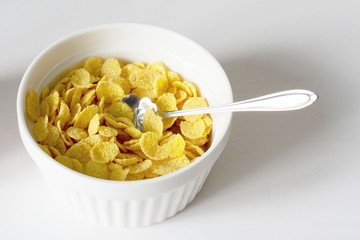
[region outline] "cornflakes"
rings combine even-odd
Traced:
[[[197,108],[201,108],[208,107],[208,105],[205,99],[201,97],[190,97],[184,104],[182,108],[182,110],[192,109]],[[201,118],[204,114],[196,114],[198,115],[194,115],[184,116],[184,119],[188,121],[195,121]]]
[[[91,120],[99,111],[99,107],[96,105],[92,105],[87,107],[79,113],[78,117],[74,124],[75,127],[82,128],[84,129],[87,128]]]
[[[30,119],[35,122],[40,115],[40,106],[39,99],[38,95],[36,91],[32,90],[26,96],[26,103],[25,101],[26,109],[27,113]]]
[[[124,91],[121,87],[121,86],[108,80],[109,77],[106,74],[99,82],[97,85],[96,90],[96,95],[98,100],[99,100],[103,97],[105,97],[105,103],[110,103],[114,100],[120,98],[122,98],[124,95]]]
[[[103,142],[96,144],[90,151],[90,156],[93,161],[99,163],[107,163],[113,160],[118,153],[119,151],[119,149],[115,143],[107,142]]]
[[[101,77],[101,71],[103,63],[103,60],[101,58],[95,57],[91,57],[87,59],[84,65],[84,69],[86,69],[92,76],[97,77]]]
[[[90,83],[90,74],[87,70],[83,69],[79,69],[75,71],[75,72],[71,77],[71,81],[73,85],[74,86],[80,88],[85,88],[89,87]]]
[[[174,172],[190,164],[204,154],[207,149],[213,124],[211,117],[207,114],[203,114],[174,118],[161,118],[151,107],[145,112],[142,131],[136,128],[133,122],[134,116],[132,108],[125,103],[121,102],[121,98],[131,93],[135,94],[140,98],[149,97],[157,106],[160,111],[174,111],[180,109],[187,109],[207,107],[207,103],[193,83],[183,80],[180,75],[167,69],[163,63],[158,61],[148,64],[140,62],[130,63],[119,62],[116,58],[102,59],[98,57],[90,57],[85,61],[84,65],[71,71],[51,88],[44,86],[39,96],[34,90],[28,92],[25,101],[26,112],[29,119],[33,121],[33,134],[40,148],[50,156],[63,165],[78,172],[94,177],[119,181],[129,181],[153,178]]]
[[[113,58],[108,58],[103,64],[101,69],[101,73],[102,77],[106,75],[111,76],[120,76],[121,72],[121,68],[119,63],[117,59]]]

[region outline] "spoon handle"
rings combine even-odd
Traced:
[[[318,97],[315,93],[307,90],[296,89],[294,90],[289,90],[275,93],[251,99],[222,105],[203,108],[185,110],[173,111],[160,111],[159,114],[164,118],[174,117],[207,113],[224,112],[256,111],[284,111],[295,110],[307,107],[308,106],[315,102]]]

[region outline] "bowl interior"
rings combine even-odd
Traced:
[[[32,131],[32,123],[25,115],[25,95],[29,90],[34,89],[40,92],[45,85],[51,85],[57,80],[68,70],[72,69],[89,56],[110,57],[115,57],[124,62],[132,62],[141,61],[147,63],[155,61],[161,61],[173,71],[179,73],[186,80],[194,83],[198,86],[202,96],[207,100],[210,106],[232,102],[233,100],[231,88],[226,75],[216,60],[205,50],[194,42],[181,35],[165,29],[141,24],[115,24],[96,27],[78,32],[61,39],[43,51],[32,63],[25,74],[19,89],[18,104],[18,114],[23,115],[19,119],[19,124],[27,127],[27,131],[22,132],[22,137],[33,138]],[[231,113],[211,114],[214,122],[212,141],[209,151],[220,142],[230,124]],[[37,142],[33,141],[34,147]]]

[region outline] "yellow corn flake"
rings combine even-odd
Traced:
[[[80,112],[78,117],[74,124],[74,127],[82,128],[84,129],[88,128],[89,124],[91,120],[99,111],[99,107],[96,105],[90,105]]]
[[[48,86],[47,86],[43,87],[43,88],[40,94],[40,100],[42,101],[50,94],[50,90]]]
[[[198,96],[197,92],[197,88],[196,87],[193,83],[186,81],[182,82],[189,87],[190,91],[190,96],[192,97],[196,97]]]
[[[51,157],[52,157],[52,155],[50,151],[48,146],[40,144],[37,145],[46,153]]]
[[[173,94],[169,93],[166,93],[162,95],[157,99],[156,104],[160,112],[161,111],[171,111],[178,110],[176,104],[176,99]],[[177,118],[175,117],[173,118],[166,118],[162,119],[163,123],[163,130],[165,130],[169,128],[173,125]]]
[[[40,114],[43,118],[44,117],[49,115],[49,109],[50,111],[48,103],[46,101],[42,101],[40,104]]]
[[[127,64],[123,67],[122,67],[121,71],[121,75],[120,75],[121,77],[126,79],[128,80],[130,75],[135,71],[140,69],[144,69],[145,67],[144,63],[143,66],[140,66],[136,63],[132,63],[134,64]]]
[[[78,141],[87,137],[88,136],[86,131],[83,129],[75,127],[68,127],[66,131],[67,135],[73,139],[77,140]]]
[[[125,169],[119,168],[117,169],[115,169],[109,173],[108,179],[111,180],[121,181],[125,181],[128,175],[129,171],[129,169]]]
[[[125,95],[129,94],[131,89],[131,85],[129,80],[121,77],[119,76],[112,76],[110,79],[109,77],[109,81],[120,86],[123,90]]]
[[[92,75],[96,77],[101,77],[101,71],[103,63],[103,60],[101,58],[95,57],[91,57],[87,59],[84,65],[84,69],[85,69]]]
[[[53,91],[57,91],[58,92],[60,97],[62,97],[64,91],[65,93],[66,91],[66,85],[62,84],[56,84],[56,85],[53,89]]]
[[[73,145],[67,150],[65,155],[71,158],[75,158],[75,159],[79,160],[82,165],[85,166],[87,162],[89,162],[91,159],[90,155],[90,151],[92,147],[88,144],[84,142],[81,141]]]
[[[209,135],[212,129],[212,125],[211,125],[207,127],[206,127],[204,132],[202,136],[203,137],[207,137],[207,135]]]
[[[201,137],[197,139],[184,138],[186,139],[184,140],[186,140],[197,146],[202,146],[208,142],[209,140],[207,136],[203,136],[205,137]]]
[[[66,156],[58,155],[60,156],[58,156],[54,159],[63,165],[67,167],[72,169],[73,167],[73,163],[72,158],[70,158]]]
[[[177,157],[183,154],[185,150],[185,142],[183,138],[180,134],[173,134],[173,135],[169,137],[168,141],[160,147],[160,151],[165,152],[167,155],[167,157],[172,157],[170,158]]]
[[[179,156],[183,154],[185,150],[185,143],[183,138],[178,134],[172,135],[169,139],[169,141],[164,144],[160,146],[158,145],[157,138],[156,134],[152,132],[148,132],[144,134],[143,134],[141,138],[140,139],[140,145],[141,149],[146,156],[152,160],[162,160],[171,157],[175,157]]]
[[[139,163],[132,165],[128,167],[129,171],[129,174],[137,174],[143,172],[147,170],[151,167],[152,163],[152,161],[148,159],[146,160],[145,160]]]
[[[76,104],[80,103],[80,102],[82,95],[82,89],[80,88],[74,88],[74,89],[73,93],[71,97],[73,98],[71,98],[70,109],[72,110]]]
[[[137,70],[132,72],[129,77],[130,83],[133,88],[138,88],[149,89],[153,89],[155,81],[159,78],[163,78],[162,75],[155,71],[154,71],[147,69],[139,69]]]
[[[148,108],[145,113],[143,121],[143,132],[152,132],[156,133],[156,134],[159,139],[162,135],[163,129],[163,124],[162,120],[160,116],[156,114],[152,108]]]
[[[174,72],[170,71],[167,71],[166,74],[166,76],[169,82],[171,83],[176,81],[180,81],[181,80],[178,74]]]
[[[68,76],[67,76],[62,79],[58,82],[58,84],[62,84],[67,85],[71,82],[71,75],[70,75]],[[76,70],[75,70],[71,73],[74,74]]]
[[[185,141],[186,145],[185,149],[194,153],[198,155],[199,156],[203,155],[205,153],[204,149],[188,141]]]
[[[160,77],[156,79],[154,83],[154,88],[153,90],[156,97],[159,97],[166,92],[167,92],[168,88],[169,88],[168,81],[167,79],[163,77]]]
[[[88,161],[84,169],[84,173],[87,175],[98,178],[104,179],[108,179],[109,173],[107,165],[103,163],[99,163],[92,161]]]
[[[192,93],[190,87],[185,84],[184,82],[178,81],[174,81],[176,82],[172,82],[172,86],[177,87],[175,88],[180,89],[184,91],[185,91],[190,97]]]
[[[95,114],[91,120],[90,120],[88,128],[88,132],[89,136],[96,134],[98,131],[98,129],[100,125],[100,116],[97,112],[97,114]]]
[[[87,144],[91,146],[92,147],[101,142],[104,142],[104,138],[100,135],[99,134],[93,135],[86,138],[80,141]]]
[[[64,141],[60,138],[59,138],[55,146],[54,146],[61,154],[65,154],[66,150],[66,147]]]
[[[125,159],[136,158],[139,162],[143,160],[144,159],[137,154],[136,155],[136,151],[132,152],[134,153],[119,153],[117,156],[118,159]]]
[[[78,172],[83,173],[83,167],[81,163],[76,159],[72,159],[73,164],[73,168],[72,169]]]
[[[91,103],[95,98],[96,94],[95,96],[96,90],[94,89],[90,89],[92,90],[87,91],[82,97],[80,101],[80,104],[83,108],[86,107],[91,104]]]
[[[164,132],[162,137],[161,137],[159,141],[160,142],[160,146],[161,145],[168,141],[169,137],[173,135],[173,132],[171,131],[167,131],[165,132]]]
[[[59,97],[59,93],[56,91],[54,91],[45,98],[44,101],[48,104],[49,108],[49,117],[52,117],[57,109],[59,104],[60,99]]]
[[[128,125],[127,124],[120,121],[119,120],[119,119],[112,116],[113,115],[108,114],[104,113],[106,114],[103,114],[105,121],[110,125],[116,128],[117,128],[121,129],[126,128],[130,126]]]
[[[99,77],[95,77],[97,76],[90,75],[90,83],[93,84],[94,84],[100,81],[102,79]]]
[[[99,111],[101,113],[105,112],[104,111],[105,107],[105,99],[104,95],[98,103]]]
[[[49,119],[49,124],[52,124],[53,125],[55,121],[56,116],[54,115],[52,115]]]
[[[142,62],[134,62],[133,65],[137,66],[139,68],[144,69],[146,67],[144,63]]]
[[[148,170],[144,172],[144,178],[147,179],[159,177],[161,175],[152,172],[152,168],[149,168]]]
[[[57,121],[56,126],[58,129],[60,133],[60,137],[64,144],[68,146],[72,146],[73,144],[73,143],[70,137],[62,130],[61,123],[60,121]]]
[[[190,151],[186,150],[185,150],[185,156],[191,161],[196,158],[199,157],[194,153]]]
[[[199,119],[199,120],[191,122],[189,121],[182,121],[180,124],[180,128],[182,135],[188,138],[193,139],[201,138],[205,130],[205,124],[203,120],[201,119]]]
[[[134,127],[127,127],[129,128],[125,128],[124,131],[133,138],[137,138],[136,139],[141,137],[142,136],[142,132],[136,128]]]
[[[78,172],[83,173],[83,168],[80,162],[76,159],[71,158],[63,155],[58,155],[60,156],[56,156],[55,160],[67,167],[72,169]]]
[[[72,88],[68,89],[65,93],[62,98],[63,98],[64,102],[69,106],[71,106],[72,97],[76,88]]]
[[[70,110],[67,104],[62,100],[60,102],[60,107],[58,115],[55,120],[56,122],[60,121],[61,125],[61,128],[65,128],[64,127],[68,121],[69,121],[71,117]]]
[[[187,98],[188,95],[187,94],[184,90],[177,90],[176,94],[174,95],[176,99],[176,102],[177,104],[183,101]]]
[[[107,163],[113,160],[118,153],[119,151],[119,149],[115,143],[107,142],[102,142],[97,144],[93,147],[92,148],[90,152],[90,156],[93,161],[99,163]]]
[[[112,161],[108,163],[107,166],[109,171],[113,171],[117,169],[123,169],[122,166],[115,162]]]
[[[48,116],[44,116],[46,117],[39,117],[35,123],[34,122],[33,128],[33,132],[37,141],[39,142],[44,141],[47,137],[49,133],[48,126]]]
[[[165,175],[176,171],[190,164],[190,161],[185,157],[187,156],[183,155],[175,158],[172,158],[168,160],[157,161],[153,161],[152,168],[152,173],[154,173],[160,175]]]
[[[140,150],[136,150],[132,151],[132,152],[142,159],[147,159],[148,157]]]
[[[73,85],[74,86],[80,88],[85,88],[89,87],[90,83],[90,73],[86,70],[82,68],[81,69],[77,69],[73,75],[71,77],[71,82]]]
[[[26,96],[25,102],[26,110],[28,116],[34,123],[40,116],[40,106],[39,99],[38,95],[36,91],[32,90]]]
[[[140,139],[140,144],[142,152],[149,158],[155,160],[159,160],[164,159],[167,157],[164,153],[163,156],[159,156],[158,151],[159,145],[158,147],[157,138],[157,134],[153,132],[148,132],[144,134],[143,134],[141,138]]]
[[[134,123],[133,122],[133,121],[126,117],[118,117],[114,119],[117,121],[123,123],[127,125],[127,127],[135,127]]]
[[[109,78],[106,76],[97,84],[96,91],[96,95],[98,100],[100,101],[102,97],[105,97],[105,103],[110,103],[114,101],[115,99],[122,98],[124,95],[124,91],[121,87],[121,86],[117,84],[107,80]]]
[[[105,61],[102,66],[101,71],[101,75],[102,77],[106,75],[111,76],[120,76],[121,72],[121,68],[118,60],[114,58],[110,58],[106,60]]]
[[[113,116],[117,118],[118,117],[124,117],[129,119],[132,121],[134,117],[134,114],[131,107],[127,104],[123,102],[114,102],[107,111]]]
[[[101,126],[99,126],[98,130],[99,134],[105,137],[115,137],[118,133],[119,132],[115,129],[111,127]]]
[[[128,150],[134,151],[135,150],[141,150],[140,142],[135,143],[130,145],[124,145],[124,148]]]
[[[126,180],[129,181],[143,180],[145,176],[145,173],[143,172],[136,174],[128,174]]]
[[[136,95],[140,98],[139,99],[145,98],[143,97],[147,97],[149,98],[153,101],[157,100],[156,99],[155,93],[154,91],[150,89],[136,88],[132,90],[131,93]]]
[[[66,146],[70,147],[74,144],[72,140],[66,133],[67,132],[61,131],[60,134],[61,140],[63,141]]]
[[[52,154],[53,157],[61,156],[61,154],[59,150],[52,146],[49,146],[49,149]]]
[[[208,107],[208,105],[205,99],[201,97],[191,97],[185,102],[182,108],[182,110],[183,110]],[[205,114],[198,114],[196,115],[183,116],[186,121],[195,121],[201,118]]]
[[[70,110],[71,115],[70,119],[71,119],[69,122],[70,125],[74,123],[79,117],[80,111],[81,113],[81,106],[79,102],[78,104],[77,104],[71,109]]]
[[[120,165],[126,167],[126,166],[130,166],[135,164],[143,160],[141,159],[140,158],[136,156],[137,157],[132,157],[121,159],[117,158],[116,157],[114,161]]]
[[[212,126],[213,122],[210,116],[208,115],[204,115],[202,118],[203,122],[204,120],[205,126],[206,128],[210,126]]]
[[[163,63],[159,61],[156,61],[152,63],[147,65],[146,68],[147,69],[149,69],[157,72],[166,77],[166,71],[165,67]]]
[[[177,88],[175,87],[169,87],[169,90],[168,88],[167,92],[175,95],[177,92]]]
[[[138,139],[132,139],[123,143],[125,144],[123,145],[132,145],[138,143],[139,143],[140,140]]]
[[[124,146],[120,143],[118,139],[119,139],[119,133],[115,141],[114,142],[118,147],[121,153],[122,152],[127,152],[127,151]]]
[[[169,159],[167,162],[168,165],[176,169],[180,169],[188,165],[189,163],[190,165],[190,161],[185,157],[187,156],[182,155],[181,156]]]
[[[51,146],[56,146],[57,143],[60,137],[60,132],[57,127],[56,127],[52,125],[48,124],[48,133],[46,139],[41,142],[43,144]]]

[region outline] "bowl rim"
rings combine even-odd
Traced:
[[[134,181],[117,181],[93,177],[73,170],[65,166],[58,162],[53,158],[49,156],[40,148],[35,140],[34,140],[26,123],[25,98],[25,86],[30,75],[37,64],[48,52],[70,39],[88,33],[106,29],[107,28],[132,27],[139,28],[150,28],[161,31],[173,35],[178,38],[189,43],[200,50],[210,60],[217,66],[222,76],[226,80],[222,87],[226,89],[232,102],[233,100],[233,94],[230,82],[224,70],[220,64],[210,52],[193,40],[181,34],[163,27],[139,23],[111,23],[84,28],[70,33],[53,42],[41,51],[30,64],[26,70],[21,80],[17,94],[17,110],[18,126],[23,144],[28,151],[26,145],[31,145],[32,149],[33,150],[40,154],[41,158],[48,159],[50,163],[59,166],[61,169],[81,178],[85,181],[94,181],[99,183],[108,184],[125,185],[154,184],[159,182],[163,182],[180,175],[199,164],[209,155],[215,150],[216,146],[212,145],[210,147],[198,160],[174,172],[159,177]],[[229,116],[226,122],[225,130],[219,140],[219,143],[223,141],[230,127],[232,119],[232,113],[228,113]]]

